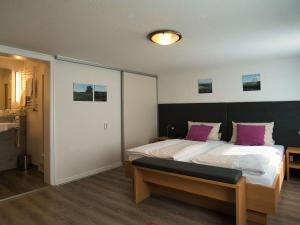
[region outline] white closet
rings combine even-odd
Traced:
[[[157,78],[153,77],[129,73],[121,73],[120,71],[102,68],[95,66],[62,61],[56,61],[54,83],[55,91],[54,95],[55,109],[54,122],[55,120],[54,138],[55,142],[56,184],[64,183],[116,167],[121,166],[122,158],[122,150],[149,143],[157,138]],[[107,102],[79,101],[73,101],[73,83],[78,83],[98,85],[107,85]]]
[[[121,166],[121,75],[119,71],[112,70],[91,66],[61,61],[57,61],[55,69],[56,70],[55,81],[55,139],[56,157],[56,173],[57,183],[63,183],[112,168],[117,166]],[[107,85],[107,102],[79,101],[73,101],[73,83],[78,83],[98,85]]]
[[[157,116],[157,78],[155,77],[147,76],[136,74],[124,72],[123,75],[123,132],[123,139],[124,159],[126,159],[126,149],[150,143],[156,139],[158,134],[157,127],[158,127]]]

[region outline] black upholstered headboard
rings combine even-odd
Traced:
[[[175,126],[174,132],[169,132],[171,136],[176,137],[185,137],[188,129],[187,125],[187,121],[215,122],[222,122],[222,125],[220,129],[222,134],[222,137],[225,138],[227,137],[227,103],[213,103],[215,104],[207,103],[187,103],[185,104],[159,104],[159,132],[160,136],[165,136],[168,124]]]
[[[232,125],[231,121],[244,122],[270,122],[274,121],[274,129],[273,138],[276,144],[287,146],[300,146],[300,136],[298,132],[300,131],[300,101],[295,101],[293,102],[259,102],[237,103],[229,103],[227,113],[228,111],[228,136],[230,139],[232,132]]]
[[[191,121],[222,122],[221,132],[222,134],[222,140],[229,141],[232,134],[232,121],[239,122],[275,122],[273,137],[277,144],[288,146],[300,146],[300,134],[298,133],[300,130],[300,101],[288,101],[286,102],[255,102],[233,103],[198,103],[176,104],[159,104],[159,135],[162,136],[166,135],[167,125],[170,124],[176,127],[173,132],[170,130],[169,134],[174,137],[185,137],[187,130],[187,121]]]

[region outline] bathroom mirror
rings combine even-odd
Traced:
[[[0,68],[0,110],[11,109],[12,97],[12,71],[8,69],[2,68]]]

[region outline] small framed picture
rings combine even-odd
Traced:
[[[93,101],[93,86],[92,84],[74,83],[73,84],[73,101]]]
[[[261,83],[260,74],[249,74],[247,75],[243,75],[242,78],[243,87],[243,91],[260,91],[261,89]]]
[[[198,93],[201,94],[210,93],[214,92],[212,90],[212,79],[199,79],[198,82]]]
[[[100,102],[98,101],[105,102],[107,101],[107,86],[105,85],[94,85],[94,101]]]

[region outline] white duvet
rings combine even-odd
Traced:
[[[275,160],[280,160],[281,156],[281,152],[277,148],[270,146],[244,146],[229,144],[224,144],[206,153],[195,156],[192,160],[192,162],[200,164],[210,165],[241,170],[245,173],[257,175],[261,175],[266,173],[270,163]]]
[[[154,143],[145,145],[130,149],[127,150],[129,154],[134,155],[134,154],[139,155],[150,157],[164,158],[169,159],[178,160],[186,156],[197,152],[197,153],[201,153],[201,149],[206,150],[205,146],[209,143],[205,142],[202,142],[185,140],[181,139],[171,139],[173,140],[168,140]]]

